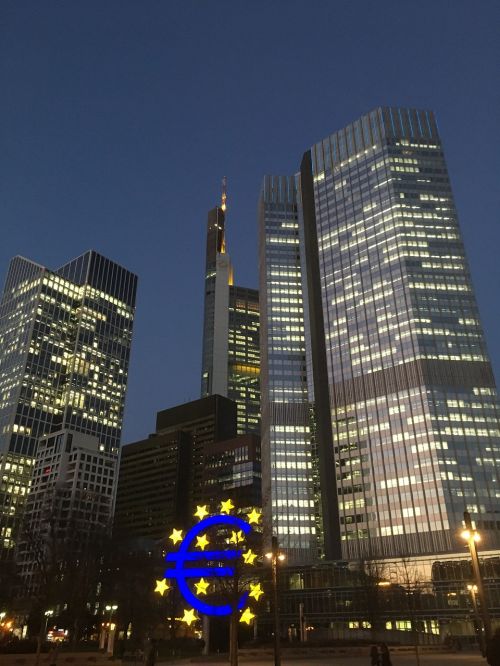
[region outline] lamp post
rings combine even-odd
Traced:
[[[468,584],[467,588],[471,595],[472,600],[472,604],[474,616],[474,623],[477,637],[481,651],[484,655],[485,651],[485,646],[483,642],[482,625],[481,619],[479,614],[476,596],[478,590],[477,585],[473,584]]]
[[[40,627],[38,632],[37,641],[37,646],[35,660],[35,666],[38,666],[40,658],[41,651],[42,645],[42,641],[45,641],[47,636],[47,631],[49,618],[53,616],[54,612],[53,610],[46,610],[44,613],[45,619],[44,632],[42,636],[42,623],[40,623]]]
[[[109,612],[109,622],[111,623],[112,618],[114,611],[115,611],[119,608],[118,607],[117,605],[106,605],[105,608],[105,610]]]
[[[474,580],[476,588],[473,599],[476,606],[476,595],[479,600],[479,613],[482,619],[482,624],[484,628],[484,633],[480,629],[480,640],[481,649],[484,656],[485,647],[491,636],[491,623],[479,560],[477,549],[477,544],[481,538],[473,523],[469,512],[464,511],[464,528],[461,534],[462,538],[466,541],[470,552]]]
[[[107,646],[107,654],[113,654],[114,649],[115,627],[112,622],[113,613],[118,609],[118,605],[115,604],[111,605],[106,605],[105,608],[106,611],[109,612],[109,626]]]
[[[44,612],[45,620],[45,625],[44,636],[44,640],[46,640],[47,634],[48,624],[49,618],[53,616],[54,612],[54,610],[47,610]]]
[[[274,615],[274,666],[281,666],[280,635],[279,600],[278,587],[278,563],[284,561],[285,557],[284,553],[279,551],[277,536],[272,536],[272,547],[271,552],[266,553],[266,557],[271,563]]]

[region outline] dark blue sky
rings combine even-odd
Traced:
[[[227,174],[229,186],[229,247],[239,284],[257,285],[256,208],[261,179],[265,173],[294,173],[305,148],[378,105],[409,105],[435,109],[443,139],[471,267],[496,373],[500,380],[499,300],[500,120],[500,6],[496,0],[343,1],[245,0],[59,0],[3,0],[0,7],[0,272],[3,280],[10,258],[18,253],[54,268],[92,247],[139,274],[140,283],[126,415],[125,443],[141,437],[153,429],[155,411],[198,396],[199,386],[206,211],[218,201],[222,176]]]

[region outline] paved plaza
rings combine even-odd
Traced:
[[[420,662],[421,666],[459,666],[487,666],[486,662],[479,653],[445,654],[420,655]],[[330,657],[299,659],[282,658],[282,666],[370,666],[370,660],[368,656],[360,657],[330,656]],[[393,654],[391,657],[393,666],[417,666],[416,655],[400,654]],[[272,657],[265,660],[249,660],[243,657],[239,663],[243,666],[269,666],[274,663]],[[210,661],[206,662],[208,666],[227,666],[228,661]],[[185,661],[178,664],[186,665]],[[196,662],[199,664],[204,662]]]
[[[352,656],[334,655],[319,657],[292,658],[284,655],[282,659],[282,666],[370,666],[370,660],[368,656]],[[486,662],[478,652],[467,652],[455,654],[441,653],[420,655],[420,666],[487,666]],[[121,660],[109,661],[107,655],[83,653],[62,653],[58,659],[57,666],[105,666],[109,664],[122,665]],[[228,666],[228,658],[215,659],[211,656],[205,660],[199,657],[195,659],[182,659],[171,661],[160,660],[156,666],[215,666]],[[0,654],[0,665],[5,666],[35,666],[35,654]],[[240,666],[272,666],[275,662],[270,654],[259,658],[252,658],[248,656],[240,656],[239,662]],[[417,666],[417,662],[414,654],[399,654],[394,651],[391,656],[393,666]],[[42,653],[39,666],[48,666],[48,655]],[[134,662],[125,661],[123,666],[144,666],[142,661]]]

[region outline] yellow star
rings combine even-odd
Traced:
[[[162,596],[163,596],[166,591],[170,590],[170,586],[167,583],[165,578],[161,580],[156,580],[156,587],[154,591],[158,593]]]
[[[198,619],[195,615],[195,613],[194,609],[186,610],[186,608],[184,611],[184,615],[181,621],[186,623],[189,626]]]
[[[255,614],[251,612],[250,608],[247,607],[242,614],[239,621],[248,625],[249,625],[254,618],[255,618]]]
[[[204,535],[198,536],[196,538],[196,547],[198,547],[202,550],[204,550],[209,543],[209,541],[205,533]]]
[[[255,560],[257,556],[257,554],[253,553],[251,549],[250,549],[245,553],[243,553],[243,558],[245,563],[248,564],[253,565]]]
[[[261,517],[261,513],[257,509],[253,508],[251,512],[247,514],[248,518],[248,522],[251,524],[258,524]]]
[[[172,541],[174,545],[176,544],[183,539],[182,532],[182,530],[178,530],[174,528],[171,535],[169,537]]]
[[[231,536],[229,540],[230,543],[238,544],[240,542],[244,540],[244,535],[241,529],[238,532],[232,531]]]
[[[209,586],[209,583],[203,580],[205,579],[201,578],[199,582],[195,584],[196,592],[198,595],[202,594],[206,594]]]
[[[252,597],[257,601],[258,601],[260,597],[264,594],[260,583],[256,583],[258,584],[250,584],[251,592],[250,590],[249,596]]]
[[[228,500],[221,502],[221,513],[224,513],[229,514],[231,510],[235,508],[233,503],[231,499],[228,499]]]
[[[201,520],[206,516],[208,515],[207,505],[203,505],[201,506],[197,505],[197,510],[194,514],[195,517],[198,517],[199,520]]]

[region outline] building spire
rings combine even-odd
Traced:
[[[222,184],[221,203],[221,208],[223,212],[225,212],[227,208],[227,203],[226,205],[227,197],[227,178],[225,175],[222,180]]]

